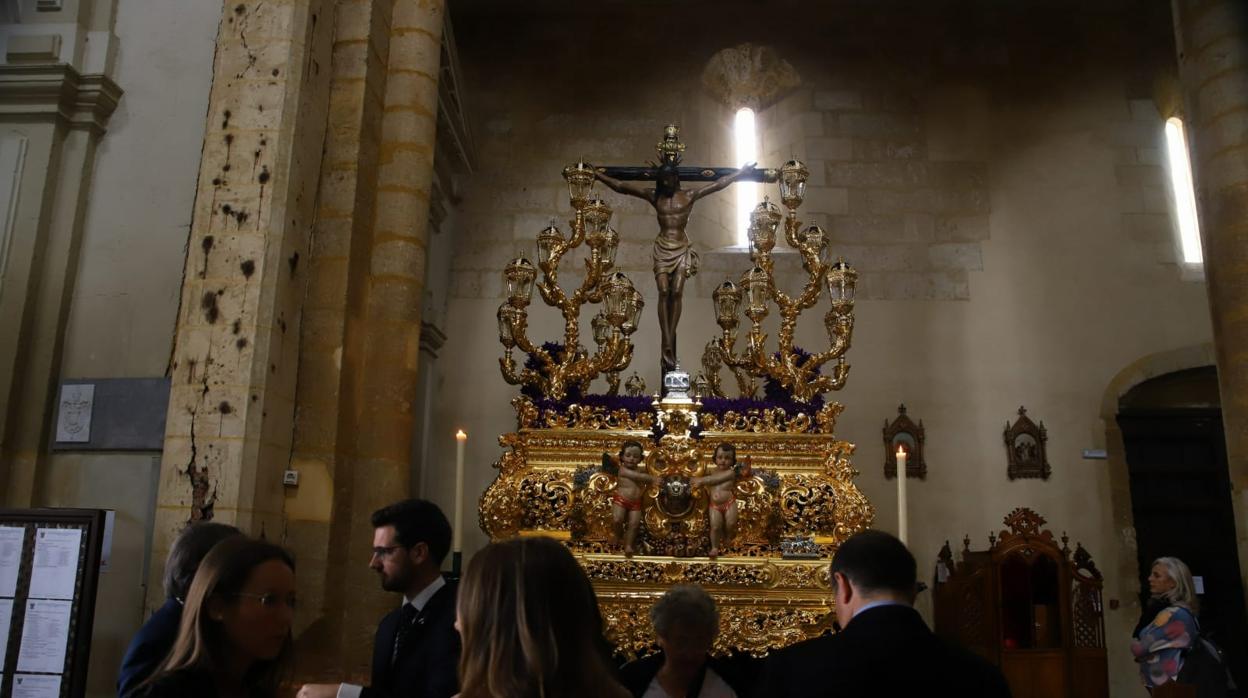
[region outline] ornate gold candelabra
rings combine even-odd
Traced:
[[[582,162],[564,169],[575,214],[570,222],[572,234],[566,239],[554,223],[537,234],[538,267],[522,257],[512,260],[503,271],[508,296],[498,310],[499,338],[506,351],[499,364],[504,378],[509,384],[532,386],[551,399],[563,399],[571,386],[585,390],[596,376],[606,373],[612,394],[618,392],[619,372],[629,365],[634,350],[629,336],[635,331],[644,301],[629,279],[618,271],[611,274],[620,235],[610,226],[612,210],[603,200],[591,197],[594,180],[593,168]],[[555,352],[533,343],[527,336],[528,309],[535,284],[545,304],[558,309],[564,317],[563,347]],[[563,257],[585,242],[589,247],[584,281],[570,296],[558,283],[558,266]],[[592,324],[596,350],[592,356],[579,344],[579,315],[585,303],[604,305]],[[511,351],[516,347],[537,359],[540,369],[519,369]]]
[[[749,232],[753,268],[744,274],[739,285],[727,280],[712,295],[721,336],[707,345],[702,363],[712,392],[723,397],[717,371],[721,365],[727,365],[736,377],[741,396],[755,396],[758,378],[775,380],[801,402],[808,402],[825,391],[842,389],[850,368],[843,356],[850,346],[853,327],[853,307],[857,272],[841,259],[827,264],[827,235],[816,223],[802,229],[796,212],[804,197],[809,170],[800,162],[792,159],[781,168],[779,181],[781,200],[787,209],[785,216],[767,197],[751,212]],[[826,350],[808,355],[794,349],[794,336],[799,315],[816,304],[826,283],[832,306],[823,318],[830,342]],[[776,288],[772,255],[780,222],[784,223],[785,241],[799,252],[808,278],[800,294],[793,297]],[[769,353],[765,347],[767,336],[760,328],[772,302],[779,308],[778,350]],[[739,355],[734,350],[743,300],[745,314],[751,322],[745,349]],[[821,375],[820,368],[831,360],[836,360],[831,375]]]

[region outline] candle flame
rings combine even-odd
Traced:
[[[467,436],[465,432],[461,429],[456,432],[456,439],[462,441],[466,440]]]
[[[906,455],[906,452],[903,446],[898,446],[897,450],[896,455],[900,457]]]

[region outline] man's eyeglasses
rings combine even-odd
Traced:
[[[400,545],[393,545],[391,546],[380,546],[372,548],[372,555],[376,557],[381,557],[383,558],[388,557],[393,554],[396,550],[405,549],[406,546]]]
[[[297,598],[292,594],[284,597],[279,594],[271,592],[262,594],[242,593],[241,592],[234,595],[240,597],[253,598],[258,600],[261,606],[266,609],[276,609],[283,603],[292,610],[296,609],[297,603]]]

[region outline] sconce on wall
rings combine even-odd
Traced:
[[[908,417],[905,405],[901,404],[898,408],[898,415],[891,423],[886,419],[883,431],[886,458],[884,469],[886,479],[894,479],[897,474],[897,448],[903,448],[906,454],[906,473],[909,478],[925,479],[927,471],[923,448],[925,436],[925,430],[921,420],[917,425]]]

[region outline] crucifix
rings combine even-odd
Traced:
[[[660,163],[648,166],[595,167],[595,177],[617,193],[637,197],[650,203],[656,211],[659,230],[653,248],[654,272],[659,299],[657,304],[661,339],[661,377],[677,367],[676,328],[680,317],[684,281],[697,272],[698,258],[685,231],[693,205],[697,200],[725,188],[736,181],[776,182],[777,174],[774,170],[758,170],[752,162],[740,168],[707,168],[679,166],[685,146],[679,139],[677,126],[670,125],[665,128],[663,139],[656,147]],[[706,186],[691,190],[683,190],[680,182],[711,182]],[[653,181],[655,186],[643,187],[638,181]]]

